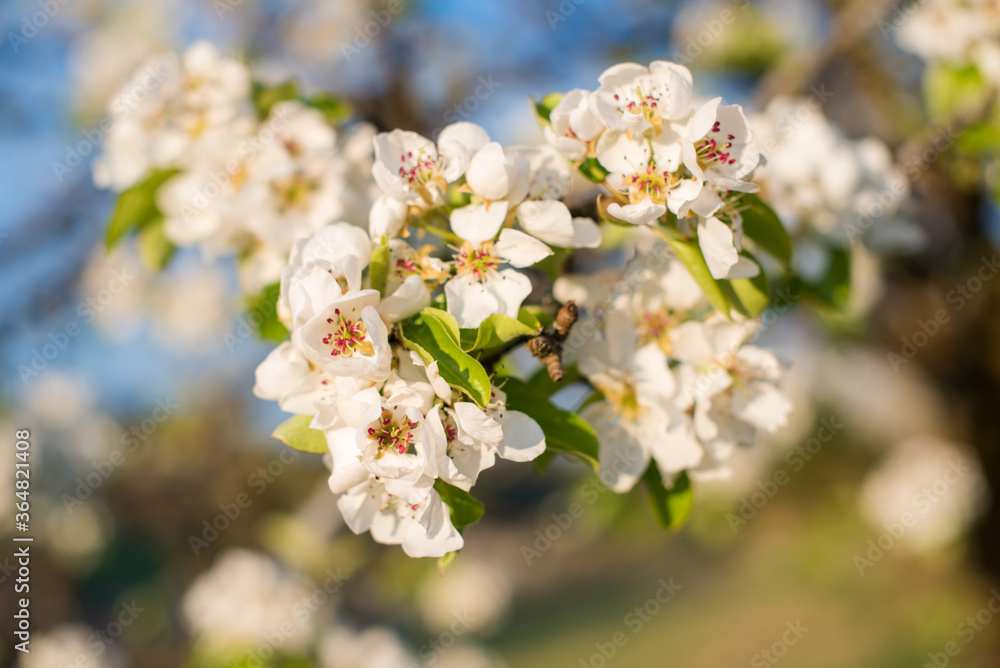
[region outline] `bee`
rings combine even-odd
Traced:
[[[526,345],[529,351],[545,365],[549,376],[554,382],[559,383],[565,376],[565,369],[561,361],[562,342],[566,339],[579,316],[579,309],[573,301],[568,301],[559,309],[551,331],[541,333],[528,341]]]

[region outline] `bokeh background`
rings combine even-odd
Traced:
[[[450,0],[134,0],[13,1],[0,6],[0,342],[0,507],[6,559],[12,530],[14,429],[32,431],[32,655],[14,656],[10,615],[1,619],[3,665],[188,667],[641,666],[974,667],[1000,666],[1000,593],[1000,517],[995,500],[1000,476],[1000,283],[984,279],[959,309],[949,295],[989,265],[995,251],[998,129],[993,119],[965,131],[979,105],[949,117],[929,103],[927,63],[897,45],[910,8],[903,2],[812,0],[665,2],[646,0],[516,0],[473,3]],[[256,77],[276,84],[294,76],[309,91],[332,90],[352,101],[357,119],[432,135],[450,121],[474,120],[505,145],[542,140],[529,99],[576,87],[592,89],[604,68],[621,61],[677,60],[693,69],[698,89],[761,111],[774,96],[825,93],[821,112],[848,138],[879,137],[902,163],[949,129],[958,136],[911,175],[908,217],[928,241],[920,250],[856,265],[851,305],[838,312],[799,303],[768,327],[764,337],[790,364],[795,417],[784,431],[738,456],[735,478],[699,487],[691,521],[674,535],[658,530],[640,492],[622,496],[600,491],[585,467],[559,461],[541,475],[527,466],[498,466],[476,489],[489,512],[466,532],[467,548],[443,572],[435,560],[414,560],[345,529],[326,486],[326,470],[318,457],[288,450],[267,435],[283,417],[274,405],[251,396],[253,370],[271,348],[249,335],[232,265],[185,252],[162,274],[150,275],[127,245],[108,257],[100,244],[114,197],[92,185],[88,154],[71,166],[70,152],[95,134],[108,99],[148,55],[201,40],[251,61]],[[891,360],[941,307],[950,319],[901,363]],[[898,518],[915,506],[918,522],[892,536]],[[13,596],[9,559],[0,570],[4,600]],[[33,33],[26,27],[40,11],[48,17]]]

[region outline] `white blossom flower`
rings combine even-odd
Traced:
[[[97,668],[120,668],[126,664],[119,648],[101,643],[103,638],[98,632],[76,624],[58,626],[50,631],[32,638],[30,652],[21,654],[17,664],[18,668],[62,668],[66,666],[85,665]]]
[[[437,144],[413,132],[398,130],[388,133],[380,133],[375,138],[375,161],[372,167],[372,174],[375,181],[385,194],[413,206],[430,207],[439,205],[449,184],[461,177],[469,166],[472,155],[489,141],[483,130],[471,123],[461,122],[450,125],[442,130]]]
[[[670,62],[656,61],[647,67],[632,63],[619,64],[607,69],[599,78],[600,86],[591,99],[595,111],[607,129],[642,133],[662,126],[663,122],[683,119],[690,111],[692,95],[692,76],[687,68]]]
[[[702,459],[703,451],[691,432],[690,421],[674,404],[677,385],[663,352],[655,342],[637,347],[638,333],[628,313],[616,311],[606,319],[603,339],[593,342],[579,363],[581,372],[602,392],[603,399],[584,408],[580,415],[596,429],[601,444],[600,453],[601,477],[614,491],[623,492],[631,489],[644,472],[652,456],[665,480],[671,480],[682,470],[696,466]]]
[[[755,330],[752,324],[731,322],[720,316],[714,316],[703,322],[691,321],[681,324],[670,333],[673,354],[681,363],[675,371],[680,382],[677,402],[685,411],[693,407],[695,434],[716,459],[724,459],[736,445],[752,444],[756,428],[772,434],[785,424],[792,406],[778,387],[783,374],[782,365],[772,352],[745,343]]]
[[[116,121],[105,139],[102,154],[93,167],[95,184],[121,191],[137,182],[149,171],[159,168],[197,164],[201,149],[217,141],[216,131],[228,136],[228,128],[237,117],[251,115],[249,100],[250,84],[246,67],[240,62],[220,57],[210,44],[201,41],[190,47],[180,58],[172,54],[153,57],[141,68],[111,104],[111,112]]]
[[[339,496],[337,503],[349,528],[356,534],[370,532],[373,539],[380,543],[401,545],[405,553],[412,557],[439,557],[463,547],[465,541],[450,520],[448,507],[435,490],[431,489],[419,503],[408,503],[401,498],[387,492],[384,482],[373,477],[358,484]]]
[[[336,627],[327,632],[320,642],[318,651],[321,668],[408,668],[418,665],[416,660],[404,646],[399,637],[386,627],[368,627],[356,632],[344,627]]]
[[[506,408],[506,394],[494,387],[491,392],[490,402],[484,409],[469,401],[459,401],[444,407],[432,417],[428,415],[428,426],[434,442],[438,477],[449,483],[467,491],[475,484],[481,471],[494,466],[496,456],[516,462],[532,461],[545,450],[545,437],[539,425],[526,414]]]
[[[525,267],[536,263],[553,253],[547,246],[530,235],[508,228],[501,230],[507,213],[507,202],[496,202],[490,205],[470,206],[454,210],[451,216],[451,227],[464,241],[454,254],[455,276],[444,285],[449,313],[455,316],[461,328],[475,328],[491,314],[500,313],[516,318],[522,302],[531,293],[531,283],[528,277],[514,269],[500,269],[502,264],[509,263],[516,267]]]
[[[704,104],[689,120],[681,140],[681,145],[684,164],[698,180],[704,179],[721,189],[745,192],[757,192],[760,186],[743,180],[751,174],[760,162],[760,152],[749,123],[739,105],[720,105],[721,98],[716,98]]]
[[[218,652],[244,651],[257,645],[262,637],[281,629],[286,648],[292,651],[304,649],[312,633],[314,622],[294,616],[292,612],[297,604],[310,595],[311,591],[306,581],[299,576],[281,569],[274,561],[262,554],[243,549],[229,549],[221,554],[210,569],[198,577],[185,594],[181,606],[185,621],[194,634]]]
[[[603,132],[606,128],[599,116],[594,112],[591,92],[580,89],[576,89],[566,93],[552,110],[549,118],[550,124],[544,127],[545,139],[564,156],[571,160],[580,160],[587,156],[588,144]]]
[[[964,446],[935,437],[916,436],[895,445],[880,463],[864,480],[859,501],[864,517],[875,530],[884,531],[888,525],[900,522],[907,512],[916,519],[911,526],[907,525],[905,534],[895,537],[912,551],[929,553],[947,547],[967,531],[986,506],[989,496],[981,465],[976,456]]]

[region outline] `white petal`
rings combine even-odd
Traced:
[[[651,443],[652,455],[655,460],[663,478],[668,480],[681,471],[695,467],[701,462],[704,456],[704,450],[689,428],[684,425],[669,431]]]
[[[474,244],[493,239],[502,226],[506,217],[508,209],[507,202],[502,201],[489,204],[472,205],[456,209],[451,213],[450,222],[452,229],[458,236]]]
[[[532,236],[510,228],[505,228],[501,232],[494,248],[496,253],[506,261],[516,267],[527,267],[535,264],[554,253],[547,245]]]
[[[639,202],[623,206],[617,203],[610,204],[608,208],[608,214],[617,219],[638,225],[650,223],[656,220],[666,212],[666,207],[662,205],[652,203],[650,199],[645,199]]]
[[[752,393],[734,392],[732,404],[734,416],[769,433],[773,433],[785,424],[791,409],[791,403],[778,389],[769,383],[757,382],[752,384]]]
[[[378,310],[382,317],[390,323],[398,322],[420,311],[430,303],[430,295],[421,277],[416,274],[410,274],[392,294],[383,299],[379,305]]]
[[[644,473],[650,458],[649,452],[644,449],[641,444],[620,425],[610,406],[603,401],[586,407],[581,413],[581,417],[593,426],[598,435],[600,444],[600,480],[615,492],[625,492],[630,490]]]
[[[419,522],[406,522],[403,533],[402,546],[405,553],[411,557],[440,557],[449,552],[460,550],[464,545],[464,540],[450,520],[448,507],[441,499],[437,492],[432,490],[426,502],[426,506]]]
[[[572,220],[573,228],[573,237],[567,248],[596,248],[600,246],[602,240],[600,228],[596,222],[589,218],[578,217]]]
[[[524,300],[531,293],[532,287],[530,279],[525,275],[513,269],[506,269],[499,272],[487,272],[485,279],[485,284],[488,290],[496,297],[499,307],[499,312],[515,319]]]
[[[447,303],[447,311],[457,319],[460,328],[475,328],[490,315],[498,312],[500,307],[498,298],[489,291],[482,282],[478,281],[470,273],[451,278],[444,286]]]
[[[705,219],[699,219],[698,228],[698,235],[699,245],[707,265],[713,278],[722,279],[726,277],[730,270],[740,259],[734,243],[734,238],[732,229],[717,218],[712,217]]]
[[[438,138],[438,146],[440,155],[446,160],[446,166],[444,172],[445,179],[449,182],[456,180],[466,171],[473,155],[490,141],[488,134],[480,125],[464,121],[451,124],[443,129]]]
[[[326,436],[332,457],[333,465],[328,483],[331,490],[336,494],[345,493],[353,487],[369,479],[371,475],[358,459],[359,451],[356,444],[356,431],[349,426],[326,431]]]
[[[751,278],[757,276],[760,272],[760,267],[754,262],[748,258],[740,256],[736,264],[730,268],[724,278],[732,280],[736,279]]]
[[[497,446],[505,436],[501,425],[476,404],[469,402],[456,402],[453,407],[460,432],[460,435],[465,434],[476,440],[493,447]]]
[[[572,242],[574,232],[571,213],[564,203],[556,200],[538,200],[524,202],[518,206],[517,211],[518,220],[525,231],[547,243],[560,247],[565,247]]]
[[[642,167],[648,164],[650,156],[650,146],[639,136],[634,134],[631,139],[626,132],[610,131],[602,135],[595,148],[597,158],[603,167],[613,173],[634,174]]]
[[[688,122],[687,127],[687,137],[692,141],[698,141],[707,135],[715,123],[722,98],[718,97],[707,102],[698,109]]]
[[[503,436],[502,441],[497,450],[499,456],[510,461],[523,462],[533,460],[543,452],[546,446],[544,433],[539,425],[527,415],[518,411],[504,409],[496,417],[503,430]]]
[[[506,195],[511,185],[510,165],[501,145],[495,141],[487,144],[474,155],[466,172],[466,179],[469,186],[477,195],[488,200],[499,200]]]
[[[257,368],[255,372],[255,384],[253,390],[254,395],[260,398],[270,400],[279,400],[285,393],[295,388],[310,371],[309,363],[306,359],[294,346],[291,342],[286,341],[273,350]]]
[[[699,197],[704,190],[702,181],[697,179],[682,179],[668,194],[668,206],[671,211],[679,215],[688,206]]]
[[[645,395],[659,396],[665,398],[669,398],[674,394],[676,387],[674,378],[667,364],[667,360],[661,348],[655,343],[649,343],[636,351],[634,361],[636,387]]]
[[[407,204],[397,199],[384,195],[374,200],[369,216],[369,230],[371,238],[377,241],[384,236],[391,238],[398,236],[407,218],[408,208]]]

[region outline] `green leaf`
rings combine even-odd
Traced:
[[[526,308],[520,308],[518,314],[517,319],[522,323],[533,330],[537,334],[542,329],[542,325],[538,318],[532,311]]]
[[[380,294],[384,296],[388,279],[390,256],[390,249],[387,242],[387,238],[383,236],[381,243],[374,248],[371,256],[369,274],[371,281],[372,288],[379,291]]]
[[[160,217],[142,227],[139,233],[139,251],[144,262],[152,271],[160,271],[167,265],[176,250],[176,246],[166,237],[164,230],[164,219]]]
[[[253,82],[252,93],[253,103],[261,119],[267,118],[272,108],[278,103],[283,101],[299,99],[299,91],[297,81],[289,80],[275,86],[267,86],[257,82]]]
[[[306,104],[318,110],[322,113],[329,124],[335,126],[340,124],[347,120],[353,113],[353,109],[350,103],[345,99],[325,92],[319,93],[307,99]]]
[[[477,330],[461,330],[461,341],[465,350],[469,352],[492,349],[507,345],[523,337],[536,335],[538,330],[504,314],[497,313],[489,316],[482,322]],[[474,341],[471,346],[465,344],[472,336],[474,332]]]
[[[518,319],[527,324],[532,326],[551,327],[554,322],[554,317],[552,313],[540,306],[534,305],[529,305],[520,309]]]
[[[959,65],[947,63],[940,63],[927,68],[924,75],[923,88],[927,108],[932,119],[939,120],[947,120],[965,113],[974,112],[983,102],[990,88],[975,64]]]
[[[156,192],[162,184],[179,172],[176,168],[154,171],[142,182],[124,191],[120,194],[106,231],[106,248],[110,251],[127,234],[131,231],[145,226],[162,218],[162,214],[156,204]]]
[[[579,173],[589,180],[596,183],[603,183],[610,172],[604,168],[596,158],[590,157],[581,162],[578,168]]]
[[[537,371],[527,382],[531,389],[547,397],[549,397],[564,388],[577,381],[582,379],[582,375],[575,365],[564,367],[565,374],[560,383],[555,383],[549,375],[547,370],[544,366]]]
[[[685,266],[699,285],[712,305],[724,315],[730,318],[730,304],[719,282],[712,276],[699,247],[697,240],[686,240],[678,238],[667,238],[668,243],[675,254]]]
[[[288,330],[278,318],[277,311],[277,303],[280,297],[280,284],[276,283],[266,287],[260,294],[249,300],[245,318],[256,330],[261,339],[279,342],[286,340],[289,334]]]
[[[438,559],[438,567],[439,571],[443,572],[450,564],[454,562],[458,554],[458,551],[452,551],[445,554]]]
[[[434,484],[434,488],[449,507],[451,520],[456,529],[460,532],[480,519],[484,512],[483,504],[474,498],[467,492],[446,483],[442,479],[437,479]]]
[[[599,467],[599,442],[593,428],[579,415],[562,410],[551,403],[547,395],[537,390],[533,386],[513,378],[508,378],[502,388],[507,395],[507,405],[509,409],[523,412],[535,420],[545,433],[547,449],[579,457],[597,471]]]
[[[439,372],[446,382],[466,393],[480,406],[486,406],[491,392],[491,385],[488,375],[481,364],[462,349],[459,329],[456,319],[445,311],[431,307],[425,307],[419,314],[408,320],[400,323],[399,330],[408,348],[417,352],[426,365],[437,360]]]
[[[792,242],[785,227],[775,212],[755,194],[746,194],[741,201],[741,205],[748,207],[741,212],[743,220],[743,230],[745,235],[752,240],[762,249],[786,265],[790,263],[792,255]]]
[[[643,480],[647,486],[655,517],[660,526],[666,529],[680,528],[690,513],[693,503],[693,492],[689,477],[686,472],[682,472],[675,478],[673,486],[669,489],[665,488],[661,474],[655,462],[651,462],[643,476]]]
[[[755,257],[745,250],[742,255],[753,261],[760,268],[760,272],[754,277],[746,279],[738,279],[730,280],[729,283],[735,295],[738,299],[740,310],[750,317],[756,317],[768,306],[769,302],[768,282],[763,270]]]
[[[540,121],[544,124],[549,124],[551,112],[559,103],[563,97],[562,93],[555,92],[547,95],[539,102],[532,101],[537,115]]]
[[[309,427],[313,416],[305,415],[295,415],[284,422],[276,428],[271,437],[280,440],[290,447],[302,452],[317,454],[324,454],[329,451],[325,435],[322,431]]]
[[[817,298],[823,303],[838,309],[846,307],[850,299],[851,289],[851,261],[849,249],[830,247],[829,251],[830,255],[830,266],[824,277],[818,283],[805,283],[807,292]]]

